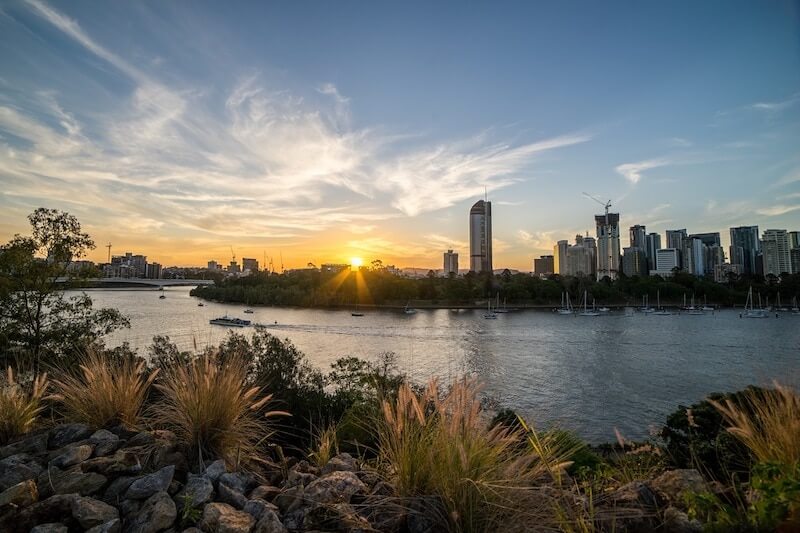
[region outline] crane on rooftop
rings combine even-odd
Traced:
[[[608,214],[609,216],[609,210],[612,204],[611,200],[606,201],[608,202],[603,202],[597,198],[585,192],[581,193],[586,197],[593,200],[604,207],[605,211],[605,221],[607,225],[609,222]]]

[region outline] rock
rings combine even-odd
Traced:
[[[682,508],[685,506],[683,495],[689,492],[699,493],[708,490],[709,488],[702,476],[696,469],[680,469],[665,472],[656,478],[650,483],[653,489],[661,496],[673,505]]]
[[[190,527],[185,529],[184,529],[182,533],[201,533],[203,532],[199,529],[195,527]]]
[[[255,519],[249,514],[235,509],[229,505],[224,503],[208,503],[204,509],[202,519],[199,526],[204,531],[218,533],[249,533],[255,524]]]
[[[261,519],[267,509],[278,514],[279,510],[277,506],[262,499],[250,499],[245,504],[242,509],[245,512],[252,515],[257,521]]]
[[[276,495],[281,493],[281,489],[270,485],[260,485],[252,490],[249,495],[249,499],[262,499],[269,502],[273,500]]]
[[[175,469],[174,465],[170,465],[159,470],[151,474],[138,478],[131,484],[126,493],[125,497],[129,499],[146,499],[158,492],[166,491],[168,488],[173,478]]]
[[[696,520],[690,520],[687,514],[674,507],[670,506],[663,512],[663,524],[659,531],[666,533],[700,533],[703,529],[701,524]]]
[[[111,482],[105,491],[103,498],[104,501],[113,505],[117,505],[123,498],[123,496],[130,486],[137,478],[131,477],[120,477]]]
[[[3,491],[0,495],[0,509],[10,505],[16,508],[26,507],[38,501],[38,490],[35,482],[31,480],[26,480]]]
[[[289,531],[305,531],[304,524],[306,512],[305,508],[299,508],[283,516],[283,524]]]
[[[275,510],[266,509],[263,513],[253,529],[253,533],[288,533],[287,529],[281,521]]]
[[[608,499],[619,505],[626,505],[636,507],[643,507],[656,508],[661,502],[657,494],[653,492],[649,486],[645,483],[637,481],[633,481],[619,488],[610,494]]]
[[[347,471],[354,472],[358,471],[358,463],[350,454],[344,453],[340,453],[329,460],[327,464],[322,469],[322,474],[323,476],[332,472],[339,471]]]
[[[227,472],[227,470],[224,461],[220,460],[216,460],[207,467],[204,472],[205,476],[214,483],[216,483],[221,475]]]
[[[315,474],[296,471],[290,471],[286,480],[284,484],[284,487],[302,486],[306,486],[317,480],[319,478]]]
[[[320,469],[306,460],[301,460],[291,467],[291,470],[301,473],[308,473],[313,474],[316,476],[320,476]]]
[[[49,437],[48,433],[43,432],[33,435],[27,436],[20,440],[2,447],[0,447],[0,459],[4,459],[13,455],[24,454],[36,455],[41,454],[47,451],[47,445]]]
[[[93,454],[93,446],[86,444],[67,448],[66,451],[52,459],[49,463],[50,466],[54,466],[58,468],[64,469],[87,460]]]
[[[89,438],[89,442],[95,445],[94,454],[95,457],[102,457],[110,454],[114,452],[120,444],[119,436],[105,429],[101,429],[92,434]]]
[[[190,474],[185,485],[176,495],[174,499],[179,509],[183,508],[184,502],[188,501],[190,507],[200,507],[212,500],[214,492],[214,487],[210,480],[204,476],[196,476]]]
[[[247,502],[247,498],[242,493],[235,489],[230,487],[223,482],[221,477],[217,487],[217,500],[230,505],[239,510],[243,509],[243,508]]]
[[[127,517],[128,516],[138,512],[142,506],[142,501],[138,500],[125,499],[121,501],[118,505],[119,510],[121,514]]]
[[[142,446],[151,445],[155,443],[155,438],[152,433],[144,431],[136,434],[125,442],[124,446],[125,448],[138,447]]]
[[[81,469],[85,472],[97,472],[106,475],[135,474],[141,472],[142,466],[139,457],[135,454],[125,450],[119,450],[112,456],[107,456],[97,457],[84,461],[81,465]]]
[[[0,462],[0,491],[3,491],[24,481],[29,480],[36,480],[42,471],[42,467],[25,454],[19,454],[9,457]]]
[[[30,530],[30,533],[68,533],[68,528],[64,524],[58,523],[47,523],[45,524],[41,524],[34,527]]]
[[[120,519],[117,518],[103,524],[88,529],[85,533],[120,533],[122,525]]]
[[[47,471],[43,472],[38,479],[38,486],[39,490],[42,495],[58,494],[71,494],[75,493],[85,496],[94,494],[101,490],[105,485],[108,479],[104,476],[96,473],[83,473],[76,469],[64,471],[54,467],[50,467]]]
[[[116,508],[101,501],[87,497],[76,497],[71,504],[71,511],[72,515],[85,530],[119,518],[119,513]]]
[[[367,489],[363,482],[352,472],[337,471],[318,479],[307,486],[305,492],[305,499],[310,502],[317,504],[349,503],[354,494],[365,494]]]
[[[65,424],[57,426],[50,431],[48,442],[48,449],[56,449],[64,447],[68,444],[88,438],[92,433],[91,429],[86,424],[73,423],[71,424]]]
[[[59,522],[69,522],[73,520],[71,516],[71,508],[72,500],[78,496],[74,494],[57,494],[33,504],[16,513],[13,518],[13,528],[8,528],[8,530],[15,531],[25,531],[39,524],[46,524]],[[4,530],[2,525],[0,522],[0,530]]]
[[[163,530],[172,526],[177,517],[177,512],[175,504],[167,493],[162,491],[154,494],[145,501],[139,511],[129,517],[126,526],[126,533],[154,533]]]

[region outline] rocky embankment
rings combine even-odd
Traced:
[[[340,531],[345,532],[406,531],[416,533],[438,530],[434,522],[398,503],[392,488],[376,473],[346,454],[336,455],[322,469],[303,460],[288,459],[279,464],[265,461],[257,473],[229,472],[222,461],[211,462],[203,469],[190,469],[186,459],[178,449],[174,434],[167,431],[131,432],[121,428],[96,431],[82,424],[66,424],[31,434],[0,449],[0,532],[58,533],[84,531],[95,533],[215,532],[224,533],[276,533],[300,531]],[[699,527],[679,509],[682,491],[703,489],[703,480],[696,471],[671,471],[650,482],[634,482],[603,498],[607,509],[623,510],[613,526],[618,531],[645,531],[657,526],[661,532],[695,531]],[[577,493],[570,499],[580,503]]]

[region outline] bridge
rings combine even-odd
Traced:
[[[215,282],[213,280],[193,279],[158,279],[136,278],[124,278],[111,277],[107,278],[95,278],[81,279],[80,282],[92,286],[122,286],[126,285],[135,286],[167,287],[174,286],[188,286],[211,285]],[[70,281],[65,278],[60,278],[59,281]]]

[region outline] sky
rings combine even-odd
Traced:
[[[594,230],[593,216],[604,209],[582,193],[610,202],[620,215],[623,247],[631,224],[646,224],[648,232],[685,228],[691,233],[720,231],[727,246],[729,227],[743,225],[800,231],[800,1],[542,2],[128,2],[0,0],[0,242],[29,231],[25,216],[41,205],[74,213],[99,246],[88,258],[104,262],[109,241],[114,255],[130,251],[166,265],[203,265],[211,259],[227,263],[232,256],[282,259],[286,268],[361,258],[407,267],[442,267],[442,251],[453,247],[468,265],[468,212],[485,191],[493,203],[494,265],[530,271],[533,258],[551,252],[555,241]]]

